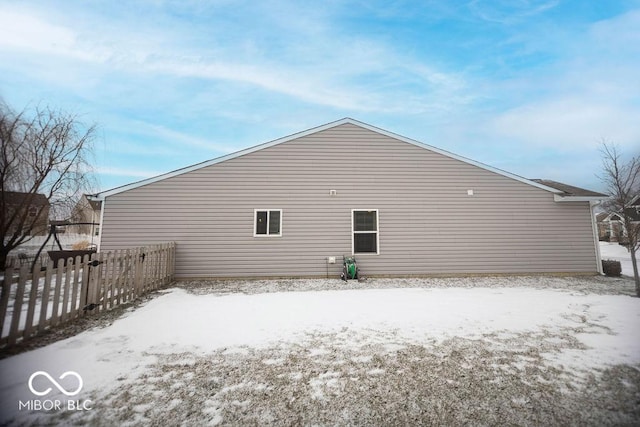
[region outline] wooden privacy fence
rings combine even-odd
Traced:
[[[48,262],[46,266],[36,265],[32,271],[25,265],[18,269],[9,268],[5,271],[0,296],[0,347],[11,346],[22,340],[38,334],[51,327],[63,324],[89,313],[96,313],[113,308],[120,304],[127,302],[169,283],[173,280],[175,259],[175,243],[166,243],[157,245],[117,251],[96,253],[68,261],[61,258],[55,266],[53,261]]]

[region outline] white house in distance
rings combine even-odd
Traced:
[[[369,276],[548,273],[595,274],[601,269],[592,206],[605,195],[549,181],[532,181],[349,118],[344,119],[166,174],[99,193],[93,199],[102,201],[100,249],[104,251],[171,241],[177,242],[176,273],[177,279],[240,277],[339,277],[343,255],[355,255],[362,274]]]

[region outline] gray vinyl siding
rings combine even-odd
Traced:
[[[342,254],[351,254],[351,209],[377,209],[379,213],[379,255],[357,255],[358,265],[364,275],[410,275],[488,273],[596,272],[596,260],[589,203],[585,202],[555,203],[552,193],[414,145],[350,124],[335,127],[107,197],[103,215],[101,250],[131,247],[147,243],[173,241],[177,243],[176,272],[177,278],[235,277],[285,277],[339,275]],[[282,237],[254,237],[254,209],[282,209]],[[325,259],[335,255],[337,264],[328,266]],[[469,188],[474,190],[474,196],[466,195]],[[330,196],[330,190],[337,190],[337,196]]]

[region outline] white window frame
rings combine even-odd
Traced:
[[[379,209],[351,209],[351,233],[352,255],[380,255],[380,242],[379,213]],[[354,213],[362,211],[367,212],[376,212],[376,252],[367,252],[355,253],[355,234],[372,233],[374,231],[354,231]]]
[[[254,209],[253,218],[254,219],[253,224],[253,237],[263,238],[276,237],[282,237],[283,213],[282,209]],[[257,212],[267,212],[267,227],[266,225],[267,233],[265,234],[257,234]],[[269,222],[271,217],[270,213],[275,211],[279,212],[279,234],[269,234],[270,227],[270,223]]]

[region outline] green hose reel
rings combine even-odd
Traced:
[[[352,279],[358,279],[358,271],[356,262],[355,257],[347,257],[343,256],[343,270],[341,278],[345,281]]]

